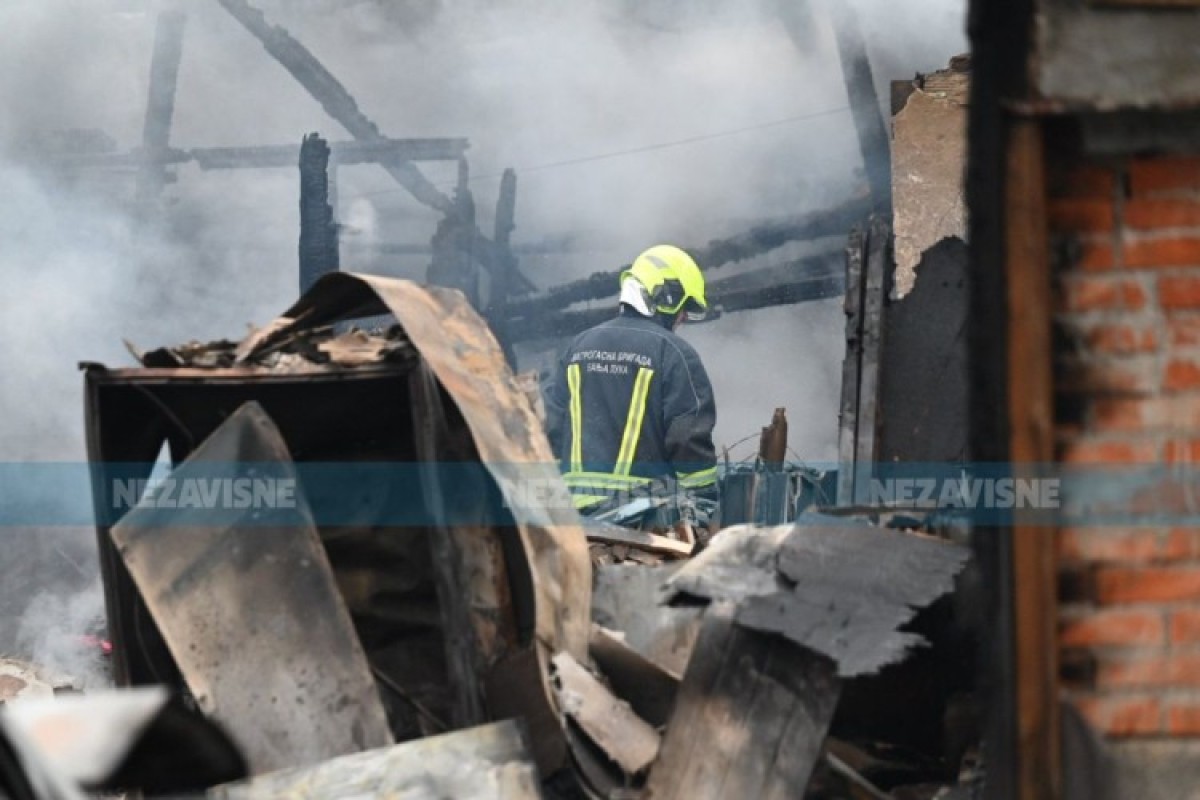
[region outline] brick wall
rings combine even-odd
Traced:
[[[1200,157],[1135,158],[1084,163],[1055,155],[1048,178],[1051,241],[1057,294],[1056,347],[1057,442],[1060,460],[1072,464],[1200,462]],[[1061,595],[1060,643],[1064,685],[1089,720],[1113,737],[1200,736],[1200,530],[1183,527],[1068,527],[1059,532]]]

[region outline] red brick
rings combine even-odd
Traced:
[[[1152,327],[1117,324],[1099,324],[1089,329],[1084,337],[1088,348],[1098,353],[1111,354],[1129,354],[1151,352],[1157,349],[1158,339],[1156,330]]]
[[[1113,196],[1116,184],[1116,172],[1111,168],[1098,165],[1076,165],[1068,168],[1053,170],[1049,177],[1050,196],[1057,198],[1109,198]]]
[[[1179,275],[1159,277],[1158,284],[1159,302],[1164,309],[1200,309],[1200,275]]]
[[[1151,267],[1168,267],[1200,265],[1200,237],[1170,237],[1127,241],[1123,247],[1123,262],[1126,267],[1138,268]]]
[[[1153,394],[1159,391],[1161,383],[1161,370],[1157,359],[1142,356],[1124,358],[1069,362],[1063,363],[1057,378],[1057,388],[1064,392],[1081,392],[1099,394]]]
[[[1052,230],[1064,232],[1109,232],[1115,227],[1116,216],[1111,192],[1104,198],[1072,198],[1051,200],[1048,208],[1049,216],[1049,224]]]
[[[1126,736],[1157,733],[1160,727],[1161,707],[1158,697],[1146,694],[1120,694],[1115,695],[1080,697],[1075,699],[1076,706],[1095,728],[1112,736]]]
[[[1139,282],[1125,278],[1115,278],[1095,276],[1084,276],[1065,280],[1062,287],[1062,310],[1071,311],[1114,310],[1139,310],[1145,307],[1147,302],[1147,293]],[[1197,306],[1200,307],[1200,278],[1197,278]]]
[[[1200,686],[1200,653],[1146,654],[1106,661],[1100,664],[1096,680],[1097,686],[1112,688],[1151,687],[1189,687]]]
[[[1132,198],[1124,205],[1124,220],[1126,225],[1140,229],[1172,228],[1200,226],[1200,199],[1158,199]]]
[[[1061,461],[1075,465],[1086,464],[1144,464],[1158,462],[1159,451],[1157,443],[1149,441],[1111,441],[1088,439],[1084,438],[1064,444]]]
[[[1164,460],[1168,463],[1181,463],[1196,464],[1200,463],[1200,438],[1192,439],[1171,439],[1166,442],[1164,450]]]
[[[1162,613],[1158,611],[1116,609],[1095,611],[1082,618],[1063,622],[1060,627],[1059,637],[1061,646],[1084,648],[1110,646],[1150,646],[1163,644],[1165,640],[1165,626]]]
[[[1130,166],[1130,187],[1134,196],[1154,193],[1173,192],[1200,191],[1200,159],[1188,156],[1143,158],[1135,160]]]
[[[1110,241],[1085,240],[1078,243],[1079,247],[1076,260],[1069,267],[1089,272],[1098,272],[1113,269],[1116,264],[1114,249]]]
[[[1106,567],[1098,570],[1095,577],[1097,599],[1103,604],[1130,603],[1184,602],[1200,599],[1200,568],[1182,567]]]
[[[1160,430],[1185,430],[1200,429],[1200,395],[1177,394],[1165,396],[1145,397],[1100,397],[1093,400],[1088,424],[1095,432],[1118,431],[1126,432]]]
[[[1075,561],[1131,563],[1180,560],[1191,558],[1193,554],[1192,539],[1181,532],[1155,529],[1127,530],[1104,528],[1069,528],[1063,528],[1060,534],[1060,555],[1064,560]]]
[[[1171,616],[1170,629],[1170,638],[1173,643],[1182,644],[1189,644],[1200,643],[1200,608],[1185,608],[1174,611]]]
[[[1169,342],[1173,347],[1189,347],[1200,346],[1200,315],[1190,314],[1180,314],[1170,317],[1167,322]]]
[[[1165,558],[1182,560],[1195,558],[1200,555],[1200,530],[1195,530],[1188,528],[1174,528],[1167,533],[1164,548]]]
[[[1164,388],[1171,391],[1182,391],[1200,389],[1200,357],[1190,357],[1177,356],[1168,361],[1164,377]]]
[[[1200,736],[1200,701],[1172,700],[1168,702],[1166,713],[1166,732],[1172,736],[1181,737]]]

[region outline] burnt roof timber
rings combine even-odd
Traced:
[[[252,168],[294,168],[299,160],[300,144],[183,149],[167,148],[159,150],[137,149],[124,153],[66,154],[51,156],[50,161],[56,166],[70,169],[121,168],[138,168],[149,162],[164,166],[194,162],[205,170]],[[340,166],[376,163],[391,158],[401,157],[411,161],[455,161],[462,157],[470,146],[466,138],[406,138],[402,139],[384,139],[372,142],[343,141],[330,143],[332,162]]]
[[[341,124],[356,140],[372,142],[385,138],[376,123],[364,114],[351,94],[323,64],[301,43],[282,27],[268,23],[262,11],[253,7],[245,0],[215,0],[224,9],[261,43],[264,48],[319,103],[329,116]],[[420,202],[448,214],[454,213],[453,202],[421,173],[411,161],[397,157],[380,162],[383,167]]]

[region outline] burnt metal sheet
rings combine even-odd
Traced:
[[[524,733],[517,722],[508,720],[362,753],[344,756],[318,765],[261,776],[247,782],[216,787],[207,796],[221,800],[263,800],[286,797],[296,800],[323,800],[327,798],[392,798],[396,800],[443,800],[447,798],[488,798],[492,800],[536,800],[542,796],[536,771],[530,761]]]
[[[266,521],[254,519],[263,511],[247,508],[223,523],[214,522],[210,510],[158,508],[144,500],[111,530],[112,538],[199,707],[223,723],[245,753],[254,773],[317,762],[341,754],[392,744],[392,736],[368,665],[303,497],[296,496],[296,507]],[[257,403],[246,403],[198,447],[171,476],[179,480],[211,480],[214,469],[229,478],[249,477],[257,464],[272,464],[278,479],[296,478],[280,431]]]
[[[954,579],[968,558],[967,548],[934,537],[891,529],[878,528],[865,523],[832,521],[813,517],[791,527],[760,528],[741,526],[726,529],[713,539],[708,550],[685,564],[665,585],[667,599],[688,596],[733,603],[737,625],[781,635],[834,659],[841,677],[871,674],[903,659],[911,648],[923,641],[919,635],[899,631],[920,609],[954,588]]]
[[[841,687],[830,659],[782,638],[745,629],[733,620],[733,610],[720,604],[709,610],[681,685],[675,707],[657,759],[650,772],[645,795],[656,800],[716,800],[720,798],[769,798],[773,800],[800,797],[819,758]]]
[[[586,659],[590,620],[591,571],[586,539],[577,513],[569,502],[546,503],[545,492],[523,491],[529,485],[560,487],[560,497],[568,497],[554,458],[540,424],[486,324],[458,291],[417,285],[411,281],[348,273],[326,275],[276,322],[240,345],[240,361],[252,360],[256,351],[299,328],[317,327],[345,319],[392,313],[460,412],[471,432],[479,457],[494,479],[515,519],[534,585],[536,637],[551,652],[568,651],[578,660]]]

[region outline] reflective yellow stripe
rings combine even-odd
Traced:
[[[615,467],[615,473],[619,475],[628,475],[631,470],[644,419],[650,384],[654,371],[644,367],[639,369],[631,398],[624,432]]]
[[[596,505],[604,501],[609,499],[607,495],[573,495],[573,500],[575,508],[579,510]]]
[[[567,487],[584,487],[627,488],[631,488],[650,484],[653,479],[635,476],[626,476],[609,473],[587,472],[569,472],[563,475]]]
[[[570,393],[570,407],[572,438],[571,451],[571,472],[577,472],[582,469],[582,421],[581,398],[581,372],[579,364],[572,364],[567,367],[567,374]]]
[[[715,483],[717,478],[717,466],[691,473],[681,474],[677,475],[677,479],[680,485],[686,488],[700,488]]]

